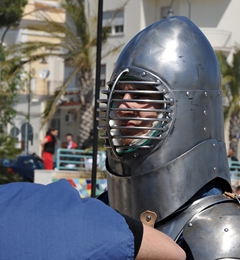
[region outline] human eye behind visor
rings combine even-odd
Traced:
[[[124,90],[116,90],[113,96],[114,99],[118,99],[137,100],[151,100],[152,96],[152,94],[146,93],[140,90],[128,90],[130,91]],[[142,92],[144,93],[141,93]]]

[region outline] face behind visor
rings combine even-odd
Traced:
[[[109,145],[105,145],[105,147],[112,150],[116,157],[120,158],[124,153],[135,152],[139,149],[142,150],[150,149],[155,146],[154,141],[162,140],[162,135],[165,132],[170,121],[170,105],[173,101],[165,99],[166,88],[159,79],[152,81],[141,81],[136,78],[127,76],[127,72],[124,72],[119,81],[109,82],[110,88],[108,91],[103,92],[108,95],[107,99],[101,101],[107,103],[107,107],[103,110],[106,112],[106,125],[100,128],[106,130],[106,135],[102,136],[108,141]]]
[[[113,120],[112,125],[115,125],[119,127],[120,138],[112,141],[117,144],[119,143],[123,146],[119,150],[118,154],[130,150],[134,150],[149,143],[150,141],[149,137],[155,137],[160,135],[160,129],[162,125],[162,94],[155,89],[146,85],[136,84],[118,84],[113,100],[121,100],[116,102],[112,102],[113,106],[117,108],[116,111],[115,116],[118,120]],[[111,135],[115,135],[113,129]]]

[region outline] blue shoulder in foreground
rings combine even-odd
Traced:
[[[1,213],[0,222],[0,242],[1,246],[0,255],[0,259],[56,259],[60,260],[73,259],[134,259],[134,237],[123,217],[114,210],[97,199],[89,198],[84,199],[80,198],[79,194],[65,179],[45,186],[44,185],[27,183],[13,183],[0,186],[0,209]]]

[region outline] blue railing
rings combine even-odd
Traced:
[[[91,171],[92,169],[92,151],[90,151],[86,152],[85,150],[75,149],[67,149],[59,148],[58,150],[57,148],[56,159],[56,169],[58,170],[79,171]],[[97,158],[97,163],[98,169],[102,172],[106,171],[105,170],[105,160],[106,156],[104,151],[98,151]]]
[[[228,162],[230,171],[230,175],[232,180],[234,179],[235,180],[240,180],[240,162],[238,161],[233,161],[229,159]]]
[[[90,151],[86,152],[85,150],[75,149],[70,150],[68,149],[59,148],[58,150],[57,148],[56,161],[56,168],[57,170],[86,171],[91,171],[92,169],[92,151]],[[231,179],[240,180],[240,162],[236,161],[228,160],[228,161],[230,172]],[[104,151],[98,151],[97,160],[97,165],[99,170],[103,172],[105,171],[105,162],[106,156]]]

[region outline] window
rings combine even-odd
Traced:
[[[161,19],[166,18],[172,15],[170,13],[172,9],[171,10],[171,6],[165,6],[167,7],[162,7],[161,10],[161,18],[160,16]]]
[[[115,27],[115,33],[123,33],[123,25],[118,25],[116,26]]]
[[[101,65],[100,81],[100,87],[101,89],[105,89],[106,81],[106,65],[104,64],[105,65]]]
[[[109,27],[109,31],[110,35],[114,35],[123,34],[124,32],[124,11],[122,10],[120,11],[108,11],[103,13],[103,27]]]

